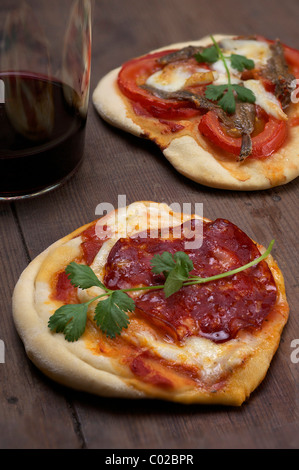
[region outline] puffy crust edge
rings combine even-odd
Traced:
[[[75,389],[106,396],[119,396],[136,398],[140,395],[138,391],[128,386],[118,377],[105,371],[95,369],[81,357],[76,355],[83,343],[83,339],[75,343],[67,343],[62,336],[51,333],[47,325],[39,316],[35,306],[34,294],[35,290],[35,280],[42,265],[47,258],[53,256],[56,249],[72,238],[85,230],[91,224],[87,224],[69,235],[57,241],[34,259],[22,273],[14,289],[12,300],[13,317],[16,328],[23,342],[27,354],[31,361],[47,376],[61,384]]]

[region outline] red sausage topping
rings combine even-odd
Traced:
[[[259,329],[275,303],[277,292],[276,285],[271,272],[266,262],[262,262],[235,275],[218,280],[182,288],[166,299],[163,290],[148,291],[135,299],[137,309],[159,328],[171,329],[174,337],[179,341],[189,336],[202,336],[217,342],[222,342],[234,338],[239,331],[246,328]],[[164,282],[164,275],[152,274],[150,262],[154,255],[167,251],[173,253],[184,250],[192,260],[195,269],[190,274],[202,277],[208,277],[237,268],[259,257],[260,251],[248,236],[232,223],[223,219],[219,219],[202,225],[202,245],[198,248],[186,248],[186,241],[191,242],[184,236],[175,239],[173,230],[169,228],[169,237],[165,239],[161,238],[152,238],[145,232],[131,238],[119,239],[111,251],[106,264],[105,285],[111,289],[121,289],[145,285],[157,285]],[[199,226],[199,222],[194,220],[191,225],[195,237]],[[185,223],[181,228],[183,234]]]

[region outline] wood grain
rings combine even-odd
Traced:
[[[0,448],[13,448],[163,449],[242,448],[299,448],[298,389],[299,364],[291,363],[291,341],[299,336],[298,303],[299,293],[298,270],[299,261],[298,226],[298,180],[294,181],[285,186],[266,191],[247,193],[223,191],[203,187],[179,175],[171,166],[153,143],[128,135],[109,126],[100,119],[90,102],[84,163],[72,179],[56,191],[35,199],[0,205],[0,248],[1,296],[0,337],[5,343],[5,363],[0,365]],[[131,401],[103,399],[63,388],[46,379],[28,360],[13,325],[11,314],[11,294],[16,281],[27,263],[53,242],[82,225],[96,218],[95,209],[100,202],[109,202],[116,206],[118,195],[126,195],[127,202],[150,199],[162,202],[203,203],[204,216],[213,219],[220,217],[228,218],[256,240],[266,245],[275,237],[274,255],[284,274],[291,311],[290,319],[284,332],[281,344],[265,380],[241,409],[219,407],[185,406],[153,401]],[[93,42],[91,92],[103,75],[126,60],[167,44],[199,38],[210,33],[262,34],[273,39],[278,37],[290,46],[299,48],[298,26],[299,4],[296,0],[274,0],[254,0],[250,2],[231,0],[208,2],[201,0],[150,0],[103,0],[95,2],[93,25]],[[6,1],[2,0],[0,24],[5,14]]]

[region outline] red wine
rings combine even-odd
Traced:
[[[0,103],[0,198],[16,197],[38,193],[48,188],[54,187],[72,174],[80,164],[83,156],[85,133],[86,114],[79,109],[79,98],[76,92],[69,86],[42,76],[26,73],[0,73],[0,80],[4,81],[5,91],[4,103]]]

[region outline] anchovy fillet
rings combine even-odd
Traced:
[[[284,110],[289,104],[291,99],[291,94],[294,88],[293,88],[292,84],[295,77],[289,72],[287,63],[285,59],[283,47],[280,41],[276,39],[275,43],[270,46],[272,53],[272,57],[268,60],[267,65],[264,71],[264,76],[270,80],[271,82],[275,84],[275,93],[276,97],[280,99]]]
[[[213,109],[217,106],[203,96],[199,95],[187,90],[180,90],[173,92],[168,92],[164,90],[158,89],[152,86],[148,85],[142,85],[139,87],[149,92],[155,96],[159,98],[166,99],[172,99],[178,101],[187,101],[192,102],[195,106],[197,108],[209,110]]]
[[[242,139],[241,150],[239,156],[239,161],[243,161],[251,154],[252,150],[252,142],[251,135],[254,129],[255,119],[256,114],[255,109],[255,105],[250,103],[236,103],[236,111],[232,119],[236,129],[241,133]]]
[[[160,58],[156,60],[161,65],[166,65],[175,61],[181,60],[185,60],[189,59],[198,53],[201,53],[205,48],[201,46],[193,46],[189,45],[189,46],[183,48],[177,51],[175,51]]]
[[[208,111],[215,111],[218,117],[227,128],[236,130],[242,138],[242,143],[239,157],[239,161],[243,161],[252,153],[252,143],[250,135],[253,132],[255,119],[255,108],[254,104],[246,103],[236,103],[236,110],[234,114],[230,116],[218,105],[210,101],[203,96],[199,95],[187,90],[180,90],[173,92],[169,92],[157,89],[149,85],[142,85],[141,87],[155,96],[164,99],[172,99],[178,101],[188,101],[194,104],[196,108]]]

